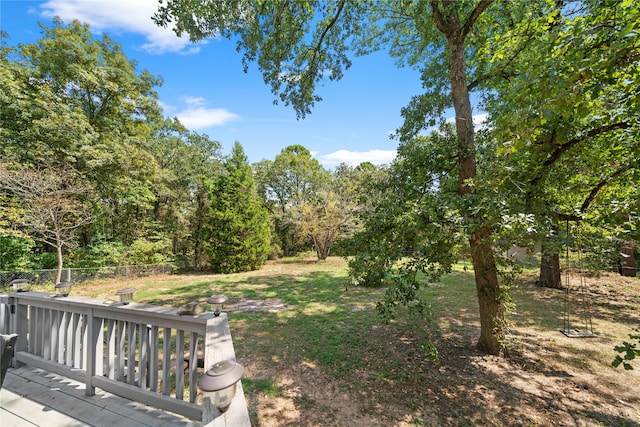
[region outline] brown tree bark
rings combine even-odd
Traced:
[[[620,275],[628,277],[636,277],[636,267],[634,249],[635,249],[635,245],[633,240],[622,241],[621,248],[621,256],[620,260],[621,264],[621,268]]]
[[[564,289],[561,281],[560,264],[560,255],[557,253],[547,253],[543,244],[542,251],[539,279],[538,282],[538,286],[557,289]]]
[[[481,331],[477,345],[478,349],[489,354],[499,354],[502,348],[502,342],[505,336],[504,319],[504,307],[500,296],[501,292],[499,284],[493,249],[486,239],[490,233],[487,229],[483,231],[472,233],[470,240],[471,253],[474,270],[480,317]]]
[[[439,6],[451,6],[453,2],[440,2],[432,0],[431,5],[434,19],[438,29],[447,37],[449,54],[449,73],[455,116],[455,123],[458,140],[457,150],[459,173],[459,193],[461,198],[466,198],[473,193],[472,183],[476,176],[475,134],[473,124],[473,117],[466,72],[464,43],[467,35],[477,19],[490,4],[492,0],[482,0],[475,8],[465,22],[461,22],[457,11],[451,8],[443,12]],[[504,319],[504,307],[500,298],[501,293],[493,250],[489,241],[492,232],[490,226],[482,218],[468,211],[463,213],[475,226],[469,238],[470,249],[474,270],[480,317],[481,331],[477,346],[481,351],[491,354],[501,353],[503,339],[505,334]]]
[[[57,266],[55,282],[56,285],[60,283],[61,283],[61,279],[63,267],[63,257],[61,240],[58,240],[58,244],[56,246],[57,262]]]

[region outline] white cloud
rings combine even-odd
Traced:
[[[75,19],[90,25],[92,31],[133,33],[143,35],[148,42],[139,47],[152,53],[177,52],[189,54],[198,52],[199,47],[189,42],[188,37],[177,37],[171,29],[158,27],[151,19],[158,6],[157,0],[49,0],[41,6],[43,16],[50,18],[58,15],[66,24]]]
[[[473,116],[473,120],[474,126],[476,129],[480,129],[485,127],[486,125],[485,121],[488,117],[488,113],[481,113],[483,114],[478,114]]]
[[[485,113],[475,115],[472,117],[473,121],[474,127],[476,130],[481,129],[486,125],[485,122],[489,114]],[[446,119],[447,122],[456,124],[455,123],[455,117],[450,117]]]
[[[169,115],[177,117],[184,126],[190,130],[200,130],[212,127],[224,125],[231,121],[238,120],[240,116],[225,109],[221,108],[207,108],[205,99],[201,97],[196,97],[186,96],[180,99],[185,103],[184,109],[169,105],[163,105],[163,110]]]
[[[218,108],[187,108],[175,114],[183,125],[190,130],[198,130],[216,126],[220,126],[239,118],[239,116],[224,109]]]
[[[182,99],[185,103],[191,107],[197,107],[201,106],[205,104],[205,99],[201,97],[184,96]]]
[[[320,163],[327,167],[335,167],[342,163],[345,163],[351,166],[356,166],[363,162],[370,162],[376,165],[389,164],[394,160],[397,154],[396,150],[375,150],[360,152],[344,150],[339,150],[329,154],[318,156],[317,158]]]

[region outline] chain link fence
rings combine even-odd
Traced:
[[[155,264],[151,265],[134,265],[111,267],[83,268],[63,268],[61,281],[66,281],[78,283],[90,280],[114,278],[130,278],[172,273],[176,270],[176,266],[172,264]],[[0,287],[7,287],[14,279],[25,279],[32,283],[36,284],[55,283],[57,269],[46,269],[44,270],[14,271],[0,271]]]

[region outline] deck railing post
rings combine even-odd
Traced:
[[[214,364],[221,361],[228,360],[236,360],[228,319],[226,313],[221,313],[219,317],[212,317],[207,320],[205,337],[204,360],[204,371]],[[203,392],[203,400],[202,425],[208,427],[222,427],[251,426],[241,385],[239,382],[236,390],[236,394],[229,408],[225,413],[221,413],[211,401],[211,397],[212,393],[207,392]]]
[[[103,357],[103,348],[102,337],[103,333],[102,329],[103,323],[102,319],[94,316],[94,310],[92,309],[87,316],[87,325],[88,339],[86,355],[86,382],[85,393],[87,396],[91,396],[95,394],[95,386],[93,383],[93,377],[96,375],[102,375]]]
[[[216,342],[218,338],[223,332],[221,329],[222,319],[227,320],[226,314],[222,313],[219,317],[212,317],[207,320],[206,326],[206,330],[204,338],[204,371],[217,362],[221,360],[216,351],[217,347]],[[203,392],[202,421],[203,426],[215,420],[220,414],[219,410],[214,406],[211,400],[211,393]]]
[[[13,298],[5,294],[0,294],[0,333],[5,334],[9,334],[15,332],[11,329],[13,328],[12,324],[11,313],[13,305]]]
[[[248,427],[250,422],[241,384],[236,387],[236,394],[228,409],[223,413],[213,404],[210,393],[203,393],[197,388],[198,372],[202,367],[206,370],[217,362],[236,359],[226,312],[217,317],[211,312],[193,316],[180,316],[177,309],[136,303],[125,305],[110,304],[100,300],[82,297],[54,298],[42,292],[13,293],[0,302],[6,304],[10,317],[8,323],[12,332],[18,334],[15,363],[21,365],[25,363],[84,383],[86,396],[94,395],[97,388],[194,419],[201,419],[205,427]],[[184,400],[185,371],[189,373],[189,399]],[[185,351],[190,352],[189,369],[185,368]],[[204,367],[198,362],[198,356],[204,357]],[[198,405],[201,396],[204,404]]]
[[[14,306],[13,310],[12,328],[18,335],[15,347],[14,354],[16,354],[21,351],[28,351],[29,344],[28,341],[29,324],[28,315],[28,306],[26,305],[19,304],[19,298],[15,297],[13,299]],[[14,358],[13,366],[17,368],[24,365],[24,363],[19,362]]]

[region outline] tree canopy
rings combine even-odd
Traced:
[[[54,21],[52,27],[42,26],[42,38],[32,45],[0,46],[0,176],[0,244],[15,254],[5,264],[25,266],[24,253],[34,247],[47,254],[46,244],[56,248],[59,269],[64,255],[78,264],[178,261],[182,267],[227,272],[259,268],[269,254],[290,254],[313,247],[322,260],[339,239],[350,238],[341,248],[354,250],[350,265],[351,283],[388,288],[379,310],[390,319],[401,304],[425,314],[420,298],[420,287],[447,272],[460,256],[471,258],[477,291],[481,328],[477,346],[488,353],[500,353],[506,338],[510,263],[503,255],[508,246],[543,243],[546,254],[557,255],[559,247],[571,241],[557,228],[562,220],[580,221],[591,246],[615,256],[633,257],[638,234],[640,137],[638,115],[640,6],[629,0],[538,1],[527,5],[499,0],[447,0],[355,2],[226,1],[206,2],[162,0],[154,19],[160,25],[175,24],[176,31],[195,40],[218,35],[236,41],[246,68],[256,63],[277,101],[292,107],[299,119],[309,115],[320,98],[317,90],[324,84],[342,79],[354,57],[385,49],[400,65],[419,69],[423,87],[400,112],[404,118],[397,131],[398,158],[388,168],[340,166],[333,171],[326,170],[301,143],[284,148],[277,157],[250,166],[239,142],[224,160],[218,142],[186,129],[178,120],[164,117],[155,92],[162,79],[138,68],[106,34],[96,39],[87,25]],[[44,241],[34,214],[55,201],[66,232]],[[19,180],[37,175],[54,198],[39,197],[38,191],[23,191],[28,182]],[[474,108],[488,113],[484,127],[474,126]]]
[[[0,189],[1,212],[0,235],[3,247],[27,247],[21,243],[36,240],[41,234],[33,221],[29,221],[27,215],[38,199],[36,191],[20,191],[20,178],[39,174],[43,183],[59,183],[63,177],[73,176],[73,183],[82,183],[83,197],[69,197],[71,188],[81,188],[64,182],[65,206],[69,206],[66,226],[70,234],[60,241],[68,252],[63,255],[77,266],[91,266],[109,264],[160,262],[177,258],[185,265],[197,265],[204,250],[200,235],[202,219],[208,212],[203,206],[203,180],[215,178],[220,172],[220,144],[206,136],[190,132],[176,119],[164,119],[154,88],[163,81],[146,71],[138,71],[136,62],[127,58],[118,44],[105,35],[96,39],[88,26],[75,21],[66,25],[56,18],[51,27],[41,25],[42,35],[38,42],[12,47],[3,42],[0,48],[0,162],[5,178]],[[10,257],[3,251],[6,264],[29,267],[21,250]],[[38,268],[53,266],[47,259],[32,259]],[[73,227],[69,215],[75,211],[77,218]],[[21,235],[15,233],[15,224],[21,224]],[[38,252],[48,253],[46,248],[36,248]]]
[[[540,284],[560,288],[560,279],[557,252],[570,236],[563,236],[559,222],[568,220],[584,223],[586,231],[596,223],[601,227],[607,222],[615,228],[616,216],[626,214],[635,197],[629,195],[638,182],[638,104],[637,81],[639,77],[638,60],[640,10],[633,2],[576,2],[546,14],[527,13],[527,18],[499,37],[492,39],[486,50],[486,56],[492,50],[491,61],[505,71],[505,78],[496,80],[493,91],[485,98],[494,137],[500,143],[499,150],[510,184],[503,190],[514,195],[513,202],[519,210],[532,214],[537,220],[532,226],[544,237],[545,249]],[[555,263],[555,279],[548,279],[543,272],[548,265],[547,257]],[[629,238],[620,233],[609,232],[623,241]]]
[[[496,259],[500,230],[506,224],[514,224],[532,212],[503,190],[515,179],[499,171],[502,164],[514,170],[506,153],[522,152],[521,163],[529,161],[530,184],[536,184],[536,174],[546,174],[555,153],[562,154],[596,128],[623,132],[631,123],[622,124],[615,110],[633,112],[628,91],[619,91],[621,103],[596,118],[595,111],[607,108],[620,83],[637,79],[623,77],[622,68],[636,55],[637,31],[628,17],[638,11],[631,1],[535,2],[525,7],[518,3],[487,0],[442,1],[320,2],[286,2],[219,1],[202,5],[178,0],[163,0],[154,18],[159,25],[173,24],[178,34],[187,33],[194,40],[216,35],[235,40],[246,67],[256,62],[277,100],[293,107],[299,117],[305,117],[320,99],[316,88],[327,81],[339,80],[350,66],[353,55],[363,55],[385,48],[401,67],[406,65],[420,69],[425,92],[416,95],[402,111],[404,121],[397,134],[406,148],[412,147],[397,165],[413,172],[404,176],[399,169],[389,185],[402,190],[402,207],[379,213],[380,220],[391,228],[380,228],[373,238],[384,242],[391,230],[400,230],[397,221],[414,234],[410,238],[393,241],[382,253],[361,252],[361,256],[372,257],[370,265],[392,266],[374,261],[412,248],[411,242],[429,247],[406,271],[446,271],[451,259],[451,245],[466,239],[474,268],[481,320],[480,348],[491,353],[499,353],[504,337],[505,289],[500,284]],[[412,305],[418,285],[414,275],[405,275],[388,287],[388,308],[399,301]],[[492,115],[494,132],[480,138],[474,129],[471,93],[476,90]],[[422,142],[419,136],[445,117],[445,111],[452,107],[455,115],[454,132],[442,150],[431,143],[443,137],[434,133]],[[562,129],[564,140],[552,140],[548,150],[533,156],[524,148],[539,137],[558,135]],[[609,25],[620,25],[621,47],[613,57],[607,55],[615,40],[606,36]],[[509,144],[502,132],[510,129],[509,122],[520,127],[525,144]],[[588,195],[587,182],[597,185],[603,176],[570,181],[564,174],[559,186],[573,183]],[[539,185],[528,200],[545,204],[543,193],[551,194],[553,185]],[[429,153],[442,159],[438,165],[419,155],[422,143]],[[540,91],[558,95],[575,88],[579,89],[564,98],[539,96]],[[594,158],[586,150],[580,167],[594,166]],[[437,224],[448,224],[440,230],[431,230]],[[521,92],[511,91],[523,84]],[[630,139],[620,138],[622,145]]]

